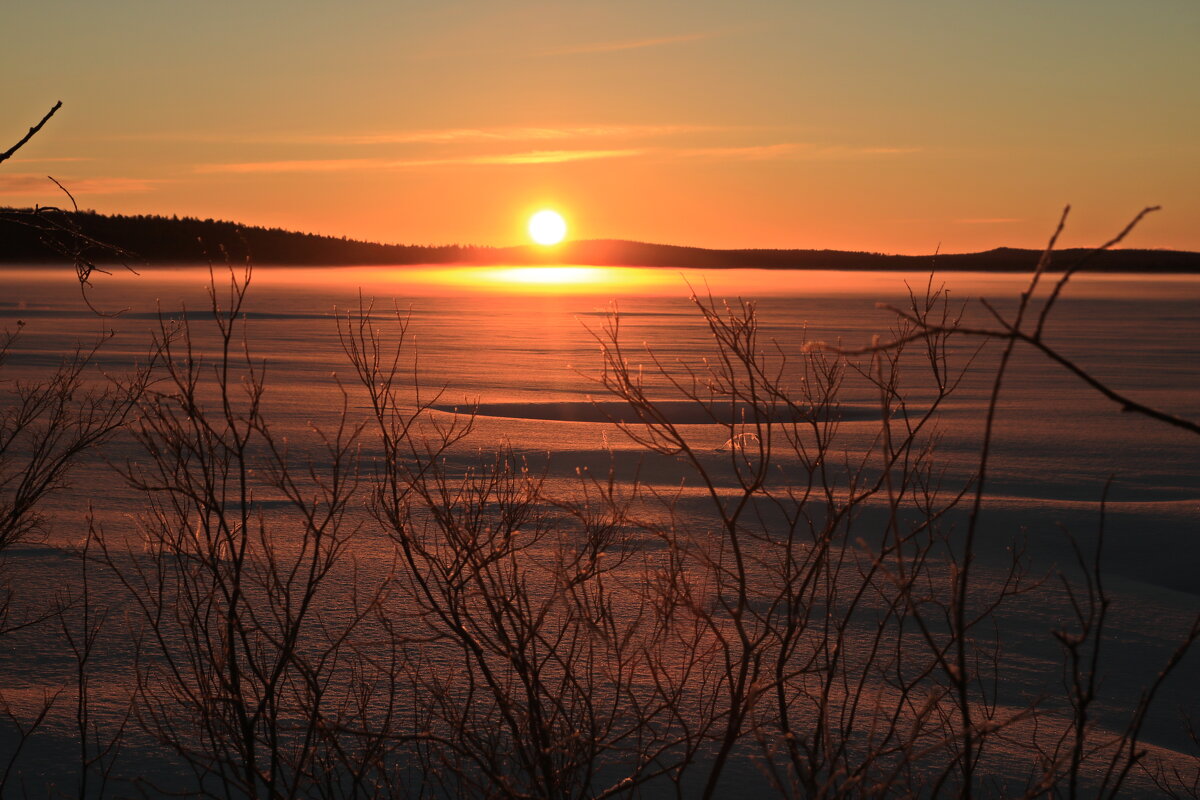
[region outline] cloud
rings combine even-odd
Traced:
[[[152,191],[165,181],[153,179],[118,177],[93,177],[91,178],[69,178],[59,180],[76,198],[92,195],[136,194]],[[57,187],[44,175],[26,173],[0,174],[0,195],[57,195],[61,197],[61,190]]]
[[[43,175],[14,173],[10,174],[0,175],[0,194],[27,194],[35,192],[42,192],[52,188],[56,191],[60,191]]]
[[[301,143],[347,145],[394,144],[442,144],[509,141],[534,141],[564,139],[579,134],[582,129],[519,127],[515,128],[486,129],[471,128],[350,134],[317,135],[297,137],[294,141]]]
[[[382,167],[384,163],[377,159],[352,158],[354,159],[330,159],[290,160],[255,162],[219,163],[195,165],[194,171],[201,174],[224,173],[228,174],[259,173],[336,172],[363,169],[374,169]]]
[[[93,161],[95,159],[88,157],[33,157],[29,158],[15,157],[10,160],[6,163],[12,164],[23,163],[73,163]]]
[[[539,56],[549,56],[604,53],[617,52],[680,43],[696,41],[712,38],[715,34],[711,33],[688,34],[632,40],[626,40],[568,45],[537,51],[532,55]]]
[[[986,225],[995,224],[1006,224],[1023,222],[1024,220],[1020,218],[1010,218],[996,217],[994,218],[966,218],[956,219],[952,221],[955,224],[982,224]]]
[[[126,141],[161,141],[218,144],[319,145],[339,146],[428,144],[456,144],[557,141],[561,140],[617,138],[630,139],[665,137],[698,133],[754,130],[745,126],[692,125],[688,124],[666,125],[601,124],[565,126],[522,126],[487,128],[457,128],[313,134],[293,133],[230,136],[214,134],[164,132],[132,135],[120,138]]]
[[[465,166],[512,166],[546,164],[605,159],[621,159],[649,156],[669,158],[762,161],[781,159],[806,160],[829,160],[887,155],[898,155],[917,152],[918,148],[895,148],[834,146],[795,142],[781,142],[756,145],[691,148],[670,147],[605,149],[542,149],[494,154],[452,156],[436,158],[391,159],[374,157],[366,158],[304,159],[201,164],[192,168],[198,174],[250,174],[339,172]],[[569,130],[610,131],[617,129],[589,128]],[[554,139],[554,135],[546,134],[543,138]],[[520,129],[546,131],[559,129]]]
[[[687,158],[702,158],[760,160],[766,160],[793,156],[803,148],[811,146],[795,143],[776,143],[763,145],[697,148],[682,149],[674,151],[675,155]]]
[[[921,152],[922,148],[914,147],[867,147],[863,148],[858,148],[856,152],[866,155],[901,155]]]
[[[205,174],[300,173],[403,169],[408,168],[473,165],[519,165],[561,163],[577,161],[633,157],[644,151],[633,149],[613,150],[538,150],[524,152],[431,159],[409,159],[403,160],[370,158],[274,161],[207,164],[195,166],[195,172]]]
[[[730,160],[771,160],[776,159],[831,160],[886,155],[901,155],[919,152],[920,148],[884,147],[855,147],[840,145],[824,145],[796,142],[784,142],[758,145],[678,149],[674,154],[686,158],[708,158]]]
[[[354,145],[387,144],[443,144],[485,142],[547,141],[592,138],[646,138],[715,131],[728,129],[718,126],[684,125],[597,125],[589,126],[485,128],[443,129],[356,134],[299,136],[289,140],[296,143]]]
[[[616,150],[551,150],[493,156],[481,156],[462,159],[450,159],[428,163],[462,163],[488,165],[492,164],[509,165],[559,163],[584,160],[624,158],[640,155],[645,151],[634,149],[618,149]]]

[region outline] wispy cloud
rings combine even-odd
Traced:
[[[349,134],[318,135],[297,137],[293,140],[299,143],[347,145],[397,144],[445,144],[491,142],[559,140],[574,137],[596,135],[596,129],[584,128],[560,128],[516,127],[494,129],[466,128]]]
[[[561,163],[605,159],[623,159],[647,156],[666,158],[758,161],[782,159],[803,160],[828,160],[877,156],[891,156],[918,152],[917,148],[855,147],[794,142],[782,142],[753,145],[681,148],[675,147],[589,149],[539,149],[513,152],[410,159],[364,158],[304,159],[199,164],[194,167],[194,172],[202,174],[238,174],[313,173],[465,166],[514,166]]]
[[[764,160],[791,157],[804,148],[812,146],[797,143],[776,143],[760,145],[695,148],[681,149],[674,151],[675,155],[687,158],[704,158],[746,160]]]
[[[995,218],[966,218],[956,219],[952,221],[955,224],[967,224],[971,225],[980,224],[984,225],[1001,224],[1006,224],[1023,222],[1024,220],[1020,218],[1016,218],[994,217]]]
[[[68,178],[59,180],[77,198],[92,195],[135,194],[152,191],[165,181],[155,179],[150,179],[119,177],[94,177],[90,178]],[[14,173],[0,176],[0,195],[8,196],[55,195],[61,197],[60,189],[42,174]]]
[[[441,162],[429,162],[432,163],[454,163],[511,165],[558,163],[585,160],[624,158],[640,155],[645,151],[634,149],[616,149],[614,150],[552,150],[492,156],[480,156],[463,159],[452,159]]]
[[[462,143],[559,141],[563,140],[616,138],[629,139],[650,138],[729,130],[725,127],[696,125],[596,125],[590,126],[483,128],[473,128],[298,136],[287,140],[293,143],[343,145],[404,144],[451,144]]]
[[[694,134],[754,130],[749,127],[684,124],[666,125],[600,124],[561,126],[521,126],[486,128],[455,128],[333,133],[271,133],[251,135],[232,135],[168,132],[136,134],[121,138],[128,141],[164,141],[215,144],[322,145],[337,146],[429,144],[454,144],[562,141],[576,139],[645,139]]]
[[[857,152],[864,155],[903,155],[921,152],[922,148],[914,147],[866,147],[854,149]]]
[[[223,173],[227,174],[276,173],[303,173],[399,169],[429,167],[473,165],[524,165],[560,163],[601,159],[626,158],[642,154],[640,149],[611,149],[607,150],[540,150],[512,153],[481,155],[434,159],[339,159],[274,161],[206,164],[196,166],[195,171],[202,174]]]
[[[203,164],[195,166],[194,171],[201,174],[220,173],[293,173],[338,172],[365,169],[378,169],[386,163],[376,159],[353,158],[355,159],[321,159],[223,163]]]
[[[8,161],[9,164],[26,163],[30,164],[41,163],[75,163],[92,161],[95,159],[88,157],[37,157],[29,158],[15,157]]]
[[[694,33],[688,34],[639,39],[586,43],[567,45],[537,51],[532,55],[539,56],[549,56],[606,53],[623,51],[696,41],[712,38],[716,33]]]
[[[826,145],[798,142],[782,142],[756,145],[695,148],[685,148],[674,151],[676,155],[687,158],[706,158],[730,160],[764,160],[783,159],[830,160],[871,156],[887,156],[908,154],[919,152],[920,148],[894,147],[859,147],[840,145]]]

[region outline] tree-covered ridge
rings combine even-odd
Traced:
[[[88,248],[90,242],[108,245],[88,255],[97,262],[112,262],[120,251],[131,264],[188,264],[250,259],[257,265],[305,266],[439,264],[513,265],[551,263],[615,266],[653,266],[695,268],[831,269],[1027,271],[1035,267],[1040,251],[1004,247],[972,254],[904,255],[832,250],[768,249],[721,250],[614,240],[575,241],[551,248],[524,246],[499,248],[465,245],[430,246],[386,244],[248,225],[221,220],[145,215],[105,215],[90,211],[72,212],[0,208],[0,264],[62,263],[64,249]],[[1200,252],[1126,249],[1099,252],[1067,249],[1055,252],[1055,265],[1069,266],[1090,253],[1088,270],[1116,272],[1200,272]],[[29,223],[38,215],[53,215],[57,222],[53,229]],[[63,241],[64,231],[76,231],[75,241]]]
[[[104,215],[92,211],[66,212],[39,210],[41,214],[50,214],[63,224],[55,227],[74,229],[84,237],[127,253],[132,261],[151,263],[198,263],[249,258],[259,265],[304,265],[442,263],[459,261],[476,249],[452,245],[435,247],[390,245],[241,224],[230,221],[187,217],[147,215]],[[0,214],[1,261],[9,263],[53,263],[63,260],[56,246],[65,242],[46,242],[44,228],[29,224],[32,209],[2,208]],[[98,260],[114,260],[113,254],[96,253]]]

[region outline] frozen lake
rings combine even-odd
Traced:
[[[705,520],[705,493],[683,462],[645,455],[614,423],[632,418],[599,381],[605,325],[618,313],[624,358],[643,374],[644,388],[715,466],[724,462],[723,445],[737,429],[703,422],[669,383],[716,356],[711,334],[689,295],[757,303],[759,347],[787,358],[776,363],[785,384],[802,387],[805,344],[820,342],[853,350],[890,337],[897,317],[879,304],[908,306],[907,285],[924,293],[929,275],[876,272],[561,268],[425,268],[257,269],[244,307],[246,348],[266,374],[265,404],[275,429],[304,453],[311,425],[331,431],[343,410],[339,384],[353,386],[354,376],[339,338],[337,317],[369,304],[373,327],[395,329],[394,313],[409,320],[405,361],[427,391],[441,390],[434,415],[476,411],[475,431],[449,454],[463,463],[501,443],[547,470],[549,483],[568,486],[578,468],[613,468],[622,480],[640,464],[640,480],[652,491],[676,494],[679,513]],[[1114,636],[1130,645],[1115,657],[1113,685],[1134,691],[1200,603],[1200,443],[1192,434],[1126,412],[1030,348],[1017,348],[1000,396],[979,549],[984,571],[998,568],[1010,543],[1026,541],[1033,572],[1047,573],[1071,560],[1063,528],[1089,542],[1097,527],[1104,486],[1110,481],[1104,572],[1115,597]],[[1090,373],[1132,399],[1188,419],[1200,420],[1200,276],[1086,275],[1073,278],[1047,324],[1045,341]],[[112,330],[96,362],[115,375],[145,357],[153,331],[186,312],[197,349],[215,353],[214,327],[206,319],[208,270],[157,268],[97,277],[87,296],[98,310],[122,313],[100,318],[83,303],[70,271],[0,270],[0,326],[24,328],[3,369],[6,379],[44,376],[75,344]],[[51,500],[54,522],[40,542],[9,555],[9,566],[20,564],[17,591],[35,595],[70,579],[71,562],[61,554],[86,534],[86,510],[117,531],[146,503],[113,472],[111,463],[140,458],[133,443],[121,440],[103,453],[89,454],[70,487]],[[949,366],[963,378],[933,419],[939,479],[949,488],[966,488],[977,469],[983,422],[1001,345],[963,338],[950,342]],[[1027,282],[1025,275],[940,272],[931,280],[948,291],[951,309],[963,309],[964,324],[996,327],[978,297],[1010,314]],[[879,390],[850,368],[839,396],[839,460],[850,462],[868,451],[880,433]],[[29,641],[0,650],[4,687],[30,696],[68,674],[69,662]],[[1177,718],[1176,709],[1200,713],[1194,691],[1200,660],[1194,653],[1164,693],[1162,720]],[[928,371],[918,359],[903,364],[901,390],[917,413],[934,398]],[[1030,604],[1026,626],[1014,625],[1018,643],[1055,624],[1055,613]],[[69,731],[52,727],[28,774],[40,775]],[[1151,729],[1151,742],[1172,750],[1186,744],[1163,723]],[[362,394],[350,389],[350,421],[366,417]],[[1048,675],[1020,677],[1032,687],[1057,679]],[[786,476],[797,466],[784,454],[776,466]],[[225,294],[227,274],[217,270],[218,298]],[[717,493],[735,493],[733,483],[718,483]],[[869,372],[868,357],[849,358]]]
[[[712,353],[711,336],[689,298],[692,289],[717,299],[757,301],[762,346],[777,346],[797,364],[804,341],[821,341],[852,348],[867,345],[877,333],[886,340],[896,317],[877,304],[906,305],[906,284],[923,291],[929,275],[873,272],[731,270],[682,273],[662,268],[408,268],[258,269],[246,303],[250,352],[267,364],[270,402],[286,425],[328,424],[339,410],[333,374],[347,380],[350,371],[338,338],[334,315],[358,308],[360,297],[373,306],[377,326],[397,311],[411,320],[409,339],[423,386],[445,390],[440,406],[481,407],[476,447],[504,438],[520,451],[576,453],[634,446],[600,421],[621,405],[595,382],[602,364],[597,337],[612,309],[619,311],[627,358],[649,362],[648,350],[667,363],[697,364]],[[1170,549],[1164,531],[1194,532],[1200,500],[1200,450],[1186,433],[1128,414],[1029,348],[1019,348],[1001,393],[992,492],[996,508],[1035,508],[1041,517],[1095,506],[1109,477],[1114,512],[1136,514],[1143,524],[1121,567],[1139,571],[1145,552]],[[1200,416],[1200,278],[1190,276],[1088,275],[1075,277],[1048,324],[1046,340],[1099,379],[1140,402],[1193,420]],[[89,295],[98,309],[124,313],[101,320],[83,304],[67,272],[4,270],[0,319],[11,326],[18,318],[27,323],[8,370],[53,364],[61,353],[108,327],[117,334],[100,352],[100,362],[113,370],[143,355],[158,313],[175,319],[186,306],[199,342],[213,333],[204,320],[208,271],[199,269],[155,269],[140,275],[99,276]],[[999,344],[993,343],[980,355],[939,418],[941,459],[947,467],[971,473]],[[947,287],[953,305],[965,307],[964,324],[990,322],[977,297],[1009,311],[1026,282],[1024,275],[945,273],[934,279]],[[1173,563],[1137,572],[1140,579],[1198,594],[1199,564]],[[843,392],[846,405],[874,407],[876,391],[849,380]],[[926,377],[915,373],[906,388],[918,401],[929,393]],[[962,339],[954,353],[961,367],[977,342]],[[647,373],[648,386],[663,399],[672,398],[667,386]]]

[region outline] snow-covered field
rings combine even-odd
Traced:
[[[409,321],[401,365],[433,406],[417,428],[422,436],[474,412],[474,430],[444,454],[449,473],[483,462],[501,445],[544,480],[541,497],[580,501],[580,473],[642,488],[630,507],[622,564],[609,575],[626,623],[673,525],[721,539],[713,504],[738,498],[737,457],[755,448],[742,406],[714,403],[730,424],[711,421],[666,378],[701,374],[719,353],[689,294],[757,301],[759,346],[777,359],[778,381],[801,396],[806,341],[852,349],[887,340],[896,317],[877,303],[905,304],[907,282],[922,292],[930,276],[888,273],[626,270],[470,270],[362,268],[255,271],[235,342],[265,374],[264,415],[292,460],[323,476],[328,455],[315,432],[366,424],[350,457],[365,493],[385,452],[340,337],[337,316],[371,305],[370,327],[394,333],[397,314]],[[1200,607],[1200,438],[1121,409],[1038,353],[1018,347],[1001,389],[974,562],[980,595],[1000,593],[1010,552],[1024,547],[1028,578],[1045,584],[1013,598],[996,616],[1003,647],[997,685],[986,689],[1001,720],[1045,696],[1044,716],[1019,718],[992,745],[980,768],[1012,792],[1030,766],[1027,743],[1052,734],[1064,714],[1058,631],[1072,628],[1056,571],[1079,577],[1068,534],[1093,553],[1103,497],[1107,496],[1101,577],[1112,600],[1103,652],[1104,682],[1091,716],[1101,730],[1118,731]],[[132,795],[137,778],[189,792],[193,775],[146,730],[157,724],[134,696],[136,652],[153,661],[144,615],[113,573],[155,551],[148,497],[118,474],[149,465],[144,447],[124,433],[82,459],[66,487],[48,499],[49,527],[3,554],[2,581],[14,591],[12,622],[71,594],[78,600],[65,617],[78,622],[82,546],[90,523],[110,548],[109,562],[90,566],[89,605],[107,613],[88,670],[92,726],[105,742],[125,724],[108,785],[100,786],[103,760],[90,768],[89,792]],[[1200,277],[1107,275],[1076,277],[1046,325],[1046,341],[1118,392],[1178,416],[1200,420]],[[152,333],[186,308],[195,349],[214,357],[218,338],[207,309],[208,270],[160,269],[98,277],[88,296],[97,309],[124,313],[100,318],[84,305],[68,271],[0,271],[0,319],[8,330],[25,324],[0,373],[6,381],[39,379],[79,342],[113,330],[95,358],[99,369],[118,377],[146,358]],[[0,719],[0,769],[15,754],[4,793],[74,792],[80,769],[76,663],[59,623],[52,620],[0,637],[0,691],[12,719]],[[919,436],[946,494],[966,490],[978,469],[983,425],[1001,345],[961,337],[951,340],[947,363],[964,376]],[[363,589],[399,581],[404,561],[362,494],[346,507],[346,529],[358,526],[316,600],[326,621],[349,619]],[[641,430],[626,404],[603,386],[601,346],[613,311],[619,314],[623,354],[668,422],[697,456],[647,453],[617,423]],[[1186,771],[1197,754],[1179,724],[1180,715],[1200,716],[1200,655],[1192,652],[1163,686],[1141,735],[1154,754]],[[851,368],[840,390],[832,468],[862,463],[870,476],[882,426],[879,389]],[[987,297],[1002,312],[1012,312],[1025,276],[948,273],[935,276],[971,325],[996,325],[974,298]],[[756,764],[772,746],[747,725],[718,794],[757,796],[770,781]],[[886,491],[862,502],[844,547],[869,549],[891,523]],[[935,400],[928,368],[913,358],[902,363],[899,390],[916,420]],[[779,437],[764,486],[778,499],[804,474],[803,458]],[[963,504],[940,519],[945,543],[957,547],[968,524],[969,492]],[[456,679],[455,649],[440,639],[418,658]],[[551,534],[516,555],[549,564],[562,557],[562,543]],[[762,538],[781,537],[779,511],[751,505]],[[57,693],[49,715],[18,752],[19,730]],[[929,551],[930,575],[949,586],[951,570],[937,546]],[[393,589],[386,601],[393,614],[416,614],[403,589]],[[263,488],[259,498],[288,520],[296,508]],[[759,541],[751,558],[768,574],[772,549]],[[1154,795],[1145,773],[1135,771],[1128,792]],[[878,680],[863,690],[886,698],[896,688]],[[296,541],[271,541],[291,553]],[[219,298],[228,277],[217,270]]]

